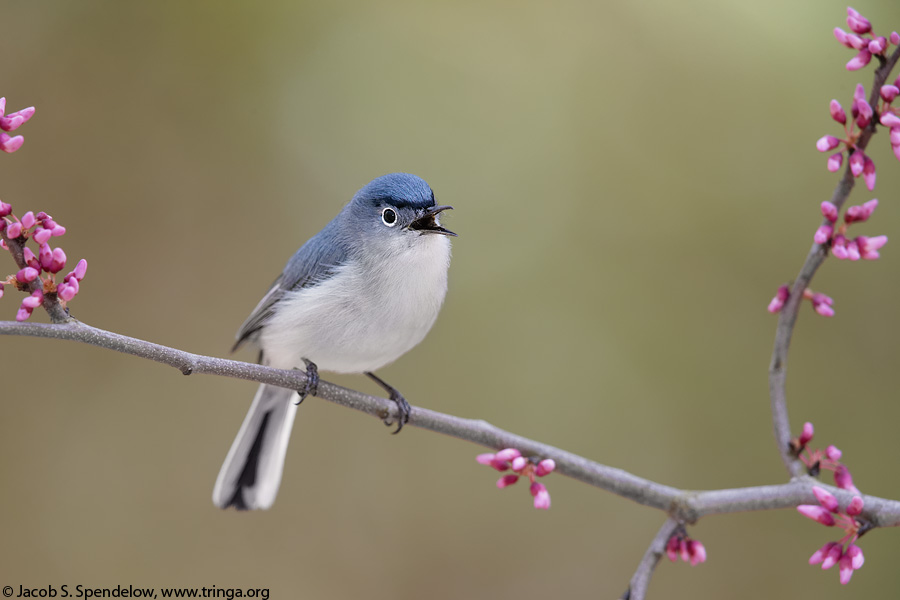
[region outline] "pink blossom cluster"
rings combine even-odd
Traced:
[[[851,107],[851,118],[849,124],[845,110],[837,100],[830,100],[830,113],[832,118],[844,127],[844,137],[840,138],[831,135],[822,136],[816,143],[816,148],[821,152],[828,152],[840,147],[839,151],[829,156],[826,166],[829,171],[834,172],[838,171],[843,164],[844,152],[848,153],[850,170],[854,177],[862,176],[867,189],[874,190],[876,179],[876,170],[874,162],[857,145],[860,135],[871,123],[875,113],[872,107],[866,99],[864,87],[858,83]],[[883,86],[883,89],[896,86]]]
[[[825,294],[814,292],[810,289],[806,289],[801,296],[805,299],[810,300],[814,310],[820,315],[826,317],[831,317],[835,314],[832,307],[833,303],[833,299]],[[777,313],[781,311],[790,296],[790,289],[787,285],[783,285],[778,288],[775,296],[770,302],[767,309],[770,313]]]
[[[676,561],[679,557],[685,562],[689,562],[691,566],[695,566],[706,561],[707,555],[704,545],[700,542],[687,536],[683,531],[678,531],[669,538],[666,547],[666,553],[670,561]]]
[[[840,43],[847,47],[858,51],[857,55],[847,63],[846,68],[851,71],[860,69],[868,65],[874,55],[885,55],[890,44],[900,45],[900,34],[893,32],[888,37],[875,35],[871,22],[852,7],[848,7],[846,21],[850,31],[846,32],[837,26],[834,30],[834,35]]]
[[[848,584],[854,571],[862,567],[864,562],[863,551],[855,543],[865,530],[863,524],[856,519],[862,512],[864,505],[863,499],[858,495],[853,496],[847,506],[842,509],[834,495],[823,488],[815,486],[813,492],[819,503],[818,505],[800,505],[796,508],[801,514],[827,527],[839,526],[845,533],[844,537],[837,541],[828,542],[814,553],[809,560],[810,565],[822,564],[822,569],[826,570],[839,564],[839,576],[841,584]]]
[[[817,476],[822,469],[832,471],[834,475],[834,482],[837,487],[855,494],[861,493],[855,486],[849,470],[845,465],[841,463],[842,453],[835,445],[829,445],[823,450],[810,448],[809,443],[814,437],[814,428],[812,422],[805,422],[800,435],[791,441],[791,449],[807,468],[810,475]]]
[[[22,302],[16,316],[16,321],[24,321],[30,317],[34,309],[43,303],[45,294],[55,294],[64,306],[76,296],[86,272],[87,260],[81,259],[73,270],[67,274],[57,283],[58,274],[66,267],[67,256],[61,247],[52,248],[49,243],[51,239],[66,234],[66,229],[54,221],[51,216],[44,212],[34,213],[30,211],[19,218],[13,214],[11,205],[0,201],[0,247],[10,250],[7,240],[15,240],[23,247],[23,258],[26,266],[0,283],[0,298],[3,294],[4,285],[15,285],[19,290],[31,292]],[[25,245],[30,238],[39,246],[37,255],[32,249]]]
[[[868,260],[877,260],[880,256],[878,250],[887,243],[888,237],[883,235],[871,237],[865,236],[858,236],[851,239],[846,236],[847,228],[853,223],[859,223],[867,221],[878,205],[878,199],[873,199],[861,205],[855,205],[848,208],[844,215],[844,223],[835,229],[835,225],[838,219],[838,208],[828,200],[821,203],[821,211],[827,222],[817,229],[813,239],[815,243],[822,245],[831,243],[832,254],[838,259],[842,260],[847,259],[854,261],[861,259]]]
[[[35,111],[35,107],[30,107],[5,115],[6,102],[6,98],[0,98],[0,134],[0,150],[9,153],[14,152],[20,148],[24,142],[24,137],[20,135],[12,137],[7,133],[15,130],[30,119]]]
[[[478,463],[490,466],[501,472],[510,470],[514,472],[502,476],[497,482],[497,487],[501,489],[516,483],[520,477],[526,477],[530,482],[529,490],[533,498],[533,504],[536,509],[549,509],[551,504],[549,492],[544,484],[535,481],[535,477],[542,477],[547,475],[555,469],[555,461],[548,459],[539,460],[522,456],[521,452],[514,448],[506,448],[494,454],[481,454],[476,457]]]

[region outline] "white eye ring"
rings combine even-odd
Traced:
[[[383,209],[381,214],[382,222],[388,227],[393,227],[397,224],[398,220],[398,216],[395,210],[388,207]]]

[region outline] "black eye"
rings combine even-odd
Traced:
[[[384,224],[389,227],[393,227],[397,222],[397,213],[393,209],[389,208],[385,208],[382,212],[381,216]]]

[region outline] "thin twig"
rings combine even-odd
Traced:
[[[803,296],[817,270],[827,256],[827,245],[813,244],[803,265],[793,284],[790,296],[780,313],[769,371],[769,386],[774,435],[783,463],[791,476],[798,476],[805,473],[806,468],[790,450],[791,430],[788,416],[786,396],[786,371],[789,346]],[[892,70],[900,58],[900,46],[887,58],[878,57],[881,62],[875,73],[869,104],[874,108],[878,104],[880,89],[885,83]],[[855,181],[848,162],[842,177],[832,195],[831,202],[840,210],[853,188]],[[875,132],[879,116],[876,112],[867,128],[863,130],[856,144],[857,150],[864,151]],[[828,220],[823,220],[822,225],[828,224]]]
[[[670,517],[663,524],[650,544],[630,581],[629,588],[621,595],[621,600],[644,600],[647,589],[654,570],[660,560],[665,553],[667,542],[680,526],[678,521]]]

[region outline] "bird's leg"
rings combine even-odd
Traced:
[[[297,390],[300,399],[295,403],[298,405],[309,395],[316,397],[319,380],[318,370],[316,364],[306,358],[302,358],[306,367],[306,374],[307,378],[303,390]]]
[[[394,401],[397,405],[399,416],[397,429],[392,433],[396,434],[401,430],[404,424],[408,422],[411,410],[409,403],[405,399],[399,391],[387,383],[371,372],[365,372],[365,375],[374,381],[390,394],[390,400]],[[385,424],[390,425],[391,421],[385,418]]]

